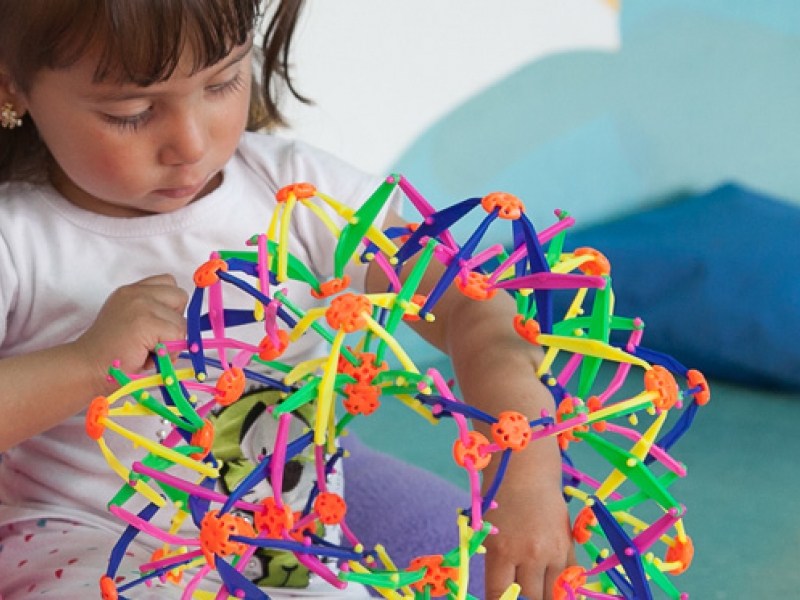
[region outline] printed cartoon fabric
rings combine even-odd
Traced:
[[[278,422],[270,415],[270,409],[280,403],[285,395],[276,390],[262,389],[249,392],[233,405],[219,408],[210,419],[214,425],[216,433],[212,453],[221,463],[217,490],[229,496],[260,462],[274,448]],[[293,553],[262,548],[255,553],[243,573],[258,586],[303,588],[309,585],[309,570],[300,564]],[[316,485],[316,475],[313,465],[313,448],[308,449],[285,463],[281,496],[295,514],[306,507]],[[294,412],[289,436],[291,441],[302,435],[304,426],[313,427],[314,407],[304,406]],[[270,476],[244,495],[243,499],[254,504],[273,496]],[[325,527],[326,531],[314,532],[329,541],[338,542],[340,533],[337,527]],[[328,480],[328,487],[341,488],[338,473],[332,473]],[[254,516],[238,509],[234,513],[252,522]]]

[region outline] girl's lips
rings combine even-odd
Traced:
[[[215,172],[204,179],[201,183],[191,186],[183,186],[171,188],[166,188],[155,190],[154,194],[170,199],[181,199],[189,197],[193,197],[198,195],[208,188],[210,192],[216,186],[219,173]]]
[[[193,186],[188,186],[172,188],[159,189],[154,192],[157,195],[172,199],[177,199],[184,198],[195,195],[203,189],[207,182],[206,180],[201,183]]]

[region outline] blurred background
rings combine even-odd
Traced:
[[[287,106],[293,135],[328,150],[375,174],[402,173],[438,208],[500,189],[520,196],[537,228],[552,224],[554,209],[565,209],[577,219],[574,245],[593,245],[610,257],[619,313],[645,319],[644,343],[706,373],[712,384],[712,402],[699,413],[693,431],[675,447],[675,455],[689,466],[689,476],[674,489],[688,508],[686,523],[698,551],[694,566],[674,583],[694,599],[798,597],[800,572],[791,565],[800,537],[800,517],[795,509],[800,377],[799,325],[800,183],[795,163],[800,155],[800,76],[800,3],[795,0],[530,0],[402,0],[309,3],[294,58],[299,89],[315,101],[314,106]],[[464,487],[467,481],[449,457],[450,434],[407,436],[422,425],[401,407],[385,403],[374,417],[357,422],[354,431],[373,447],[434,471]],[[404,341],[417,364],[448,370],[444,357],[410,338]],[[507,230],[491,231],[489,241],[507,243]],[[467,220],[457,228],[462,235],[473,230],[476,222]]]
[[[316,106],[288,106],[295,134],[377,174],[399,169],[429,196],[456,199],[500,188],[526,196],[535,216],[550,217],[550,206],[580,208],[580,223],[588,224],[657,202],[679,191],[701,192],[729,179],[788,200],[800,199],[800,179],[794,175],[800,129],[797,113],[800,85],[796,67],[800,49],[800,4],[791,0],[632,0],[619,6],[610,0],[504,0],[498,4],[472,0],[409,0],[377,3],[366,0],[351,0],[344,4],[314,3],[309,6],[295,59],[299,88],[315,100]]]

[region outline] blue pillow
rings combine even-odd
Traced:
[[[646,211],[568,234],[565,247],[593,246],[607,256],[612,266],[611,275],[616,298],[616,314],[644,319],[645,327],[643,346],[669,354],[687,366],[701,370],[707,377],[767,388],[800,390],[800,208],[733,184],[726,184],[702,195],[676,200]]]

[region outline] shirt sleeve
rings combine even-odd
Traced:
[[[0,231],[0,359],[4,356],[3,350],[5,340],[7,335],[10,317],[15,305],[19,286],[19,282],[16,267],[6,240]]]

